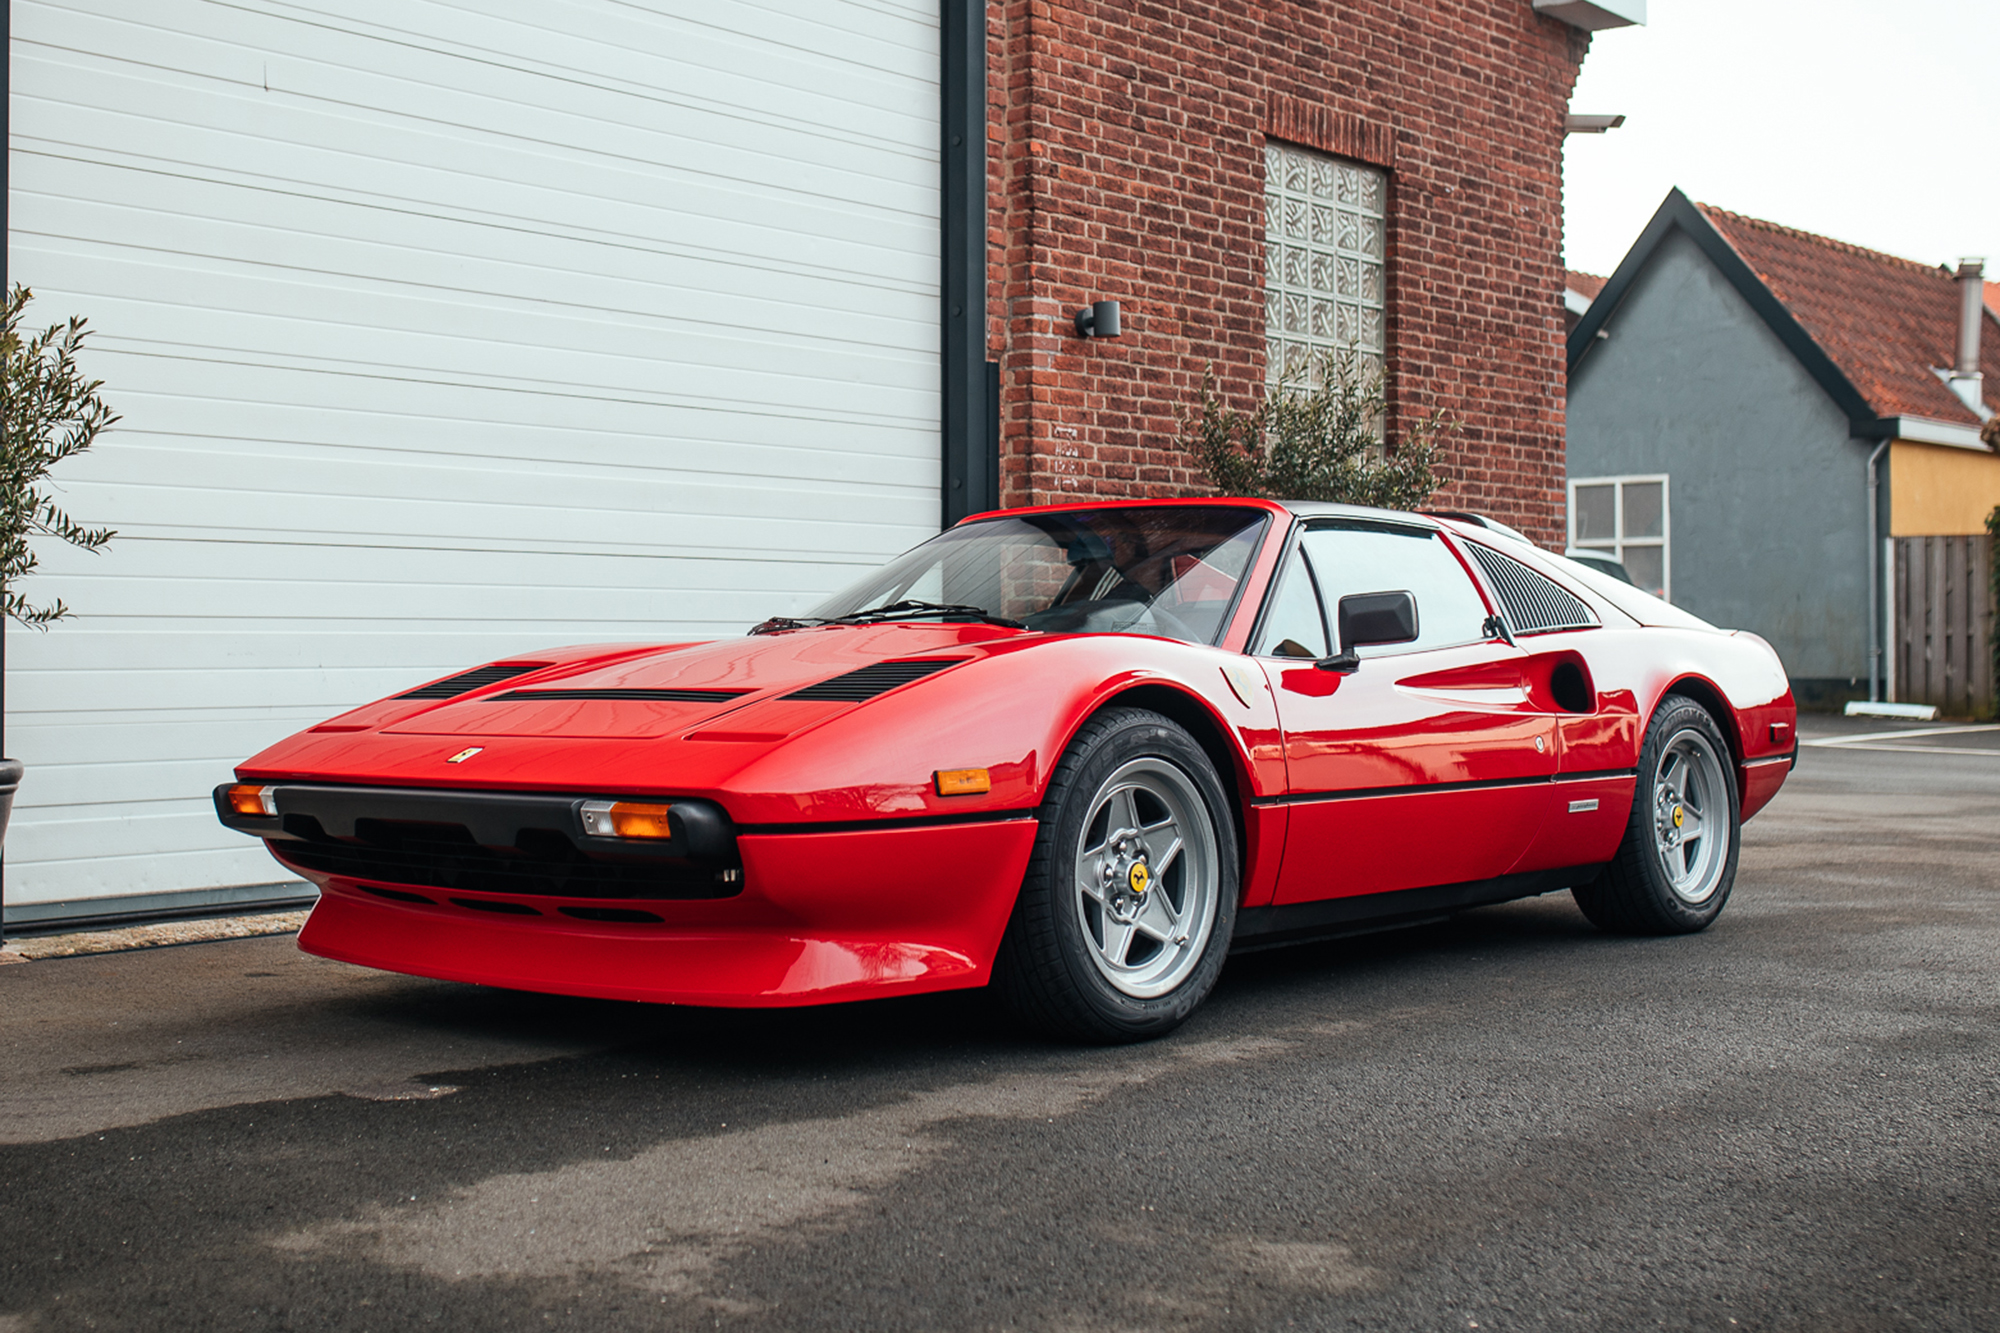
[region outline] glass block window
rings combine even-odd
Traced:
[[[1668,505],[1668,476],[1654,475],[1577,479],[1569,483],[1569,546],[1572,550],[1598,552],[1620,561],[1637,587],[1671,601],[1670,529]]]
[[[1387,175],[1379,170],[1287,143],[1266,143],[1267,226],[1266,272],[1268,379],[1306,384],[1315,362],[1331,351],[1355,349],[1363,372],[1381,373],[1385,356]]]

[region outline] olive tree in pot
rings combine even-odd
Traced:
[[[5,296],[0,354],[4,354],[4,455],[0,457],[0,627],[8,619],[39,631],[71,614],[60,598],[41,606],[31,602],[19,586],[38,566],[34,541],[51,539],[93,552],[101,549],[116,535],[110,530],[79,525],[52,499],[47,478],[52,465],[89,449],[97,436],[120,418],[98,396],[103,381],[86,379],[75,362],[89,332],[80,316],[24,335],[19,325],[33,292],[17,283]],[[0,841],[4,835],[24,766],[16,759],[0,759]]]

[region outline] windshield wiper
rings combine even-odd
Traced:
[[[751,635],[830,624],[855,625],[919,619],[936,616],[1013,628],[1026,628],[1023,622],[995,615],[978,606],[967,604],[943,604],[911,599],[906,599],[878,607],[829,618],[772,617],[752,629]]]
[[[781,631],[813,627],[827,622],[813,618],[797,618],[782,616],[776,616],[768,618],[750,629],[747,634],[758,635]]]
[[[912,599],[905,599],[879,607],[830,618],[823,623],[846,624],[863,624],[941,616],[963,619],[1013,628],[1025,628],[1022,622],[992,614],[981,607],[969,604],[944,604]]]

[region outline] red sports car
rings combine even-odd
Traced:
[[[215,795],[219,815],[323,891],[299,942],[306,951],[386,970],[550,992],[709,1005],[793,1005],[992,984],[1032,1024],[1079,1039],[1125,1041],[1171,1030],[1206,996],[1230,949],[1434,920],[1467,908],[1566,888],[1598,926],[1639,934],[1697,931],[1716,919],[1733,887],[1742,822],[1771,800],[1795,761],[1795,706],[1778,656],[1754,634],[1726,632],[1478,518],[1239,499],[1024,508],[967,519],[799,618],[772,618],[736,640],[563,648],[488,664],[336,717],[249,759]]]

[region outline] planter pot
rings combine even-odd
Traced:
[[[0,759],[0,843],[4,843],[5,834],[17,790],[24,772],[24,766],[21,761],[13,759]]]

